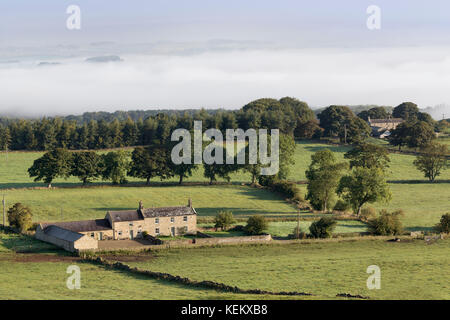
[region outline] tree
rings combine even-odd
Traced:
[[[320,138],[322,135],[324,131],[319,125],[317,120],[313,119],[315,120],[309,120],[305,122],[300,122],[300,120],[299,120],[296,128],[294,131],[294,135],[296,138],[309,139],[316,138]]]
[[[54,179],[58,177],[68,178],[72,167],[72,154],[65,149],[57,148],[53,150],[46,153],[41,157],[35,160],[32,166],[28,169],[29,177],[35,177],[34,181],[38,181],[42,180],[48,184],[48,188],[51,188],[51,184]]]
[[[9,209],[7,213],[8,215],[8,219],[10,226],[11,226],[20,230],[20,232],[24,232],[30,229],[32,225],[32,213],[30,209],[20,203],[16,203],[10,208]]]
[[[385,180],[383,171],[379,168],[371,168],[355,167],[350,174],[341,178],[336,192],[345,200],[352,205],[355,214],[360,215],[362,206],[367,203],[371,203],[383,200],[390,200],[391,196],[388,185]]]
[[[216,230],[219,228],[223,231],[227,230],[231,225],[235,223],[235,220],[231,211],[221,211],[215,216],[214,221]]]
[[[417,105],[411,102],[403,102],[403,103],[399,105],[393,109],[393,117],[397,118],[401,118],[405,120],[416,118],[418,113],[419,113],[419,110]]]
[[[357,116],[366,121],[368,121],[369,118],[374,119],[383,119],[388,118],[389,114],[388,113],[384,107],[375,107],[368,110],[363,111],[357,114]]]
[[[334,195],[340,179],[342,170],[346,167],[346,163],[337,163],[334,154],[328,149],[318,151],[311,156],[311,163],[305,173],[308,180],[306,199],[310,201],[311,204],[315,209],[320,210],[327,211],[331,204],[331,201]]]
[[[383,147],[372,144],[367,143],[363,143],[357,145],[343,156],[347,159],[350,159],[350,168],[356,167],[373,168],[379,168],[385,171],[389,166],[390,159],[388,151]]]
[[[318,117],[320,121],[320,125],[324,130],[324,136],[337,136],[342,130],[345,123],[351,118],[355,117],[351,109],[345,106],[337,106],[333,105],[328,107],[318,114]]]
[[[324,217],[319,220],[312,223],[309,228],[311,235],[315,238],[328,238],[332,237],[332,234],[334,229],[337,224],[337,221],[329,217]]]
[[[283,180],[288,178],[290,171],[291,166],[295,165],[295,159],[294,157],[296,146],[295,142],[292,136],[284,134],[280,134],[279,139],[279,170],[277,174],[277,178]],[[272,145],[268,144],[268,150],[271,150],[271,146]]]
[[[416,148],[423,147],[427,145],[436,138],[433,128],[427,122],[421,121],[417,121],[413,122],[407,121],[398,125],[397,128],[392,131],[390,136],[389,141],[391,145],[398,146],[400,151],[402,146],[407,146],[411,148]]]
[[[263,233],[268,228],[268,224],[264,217],[259,215],[256,215],[249,217],[247,221],[247,225],[244,228],[244,230],[247,234],[252,235],[258,235]]]
[[[158,145],[154,145],[145,148],[143,147],[138,147],[133,150],[132,157],[131,166],[128,174],[133,177],[146,179],[146,184],[149,184],[151,178],[160,176],[161,180],[169,178],[173,176],[170,157],[170,151],[164,146]]]
[[[433,127],[426,122],[422,121],[418,121],[408,126],[407,137],[408,135],[407,143],[408,147],[413,148],[418,148],[426,146],[432,142],[436,137]]]
[[[338,135],[342,143],[362,143],[366,138],[370,136],[371,129],[367,122],[358,117],[352,117],[344,120],[340,125],[338,131]]]
[[[7,127],[0,127],[0,148],[5,151],[8,151],[9,147],[11,143],[11,136],[10,132],[9,127],[5,126]]]
[[[449,151],[447,145],[436,143],[432,143],[421,150],[421,154],[413,162],[417,169],[423,172],[425,177],[429,179],[431,182],[435,181],[436,177],[440,175],[441,171],[447,169],[448,165],[447,163],[447,159],[449,155]]]
[[[117,151],[112,151],[106,154],[102,155],[102,162],[101,160],[102,168],[102,178],[105,180],[111,180],[113,184],[122,184],[127,183],[126,177],[128,169],[130,164],[128,159],[129,155],[128,152],[121,150]]]
[[[82,181],[84,185],[88,183],[93,179],[98,178],[101,174],[101,157],[96,153],[92,151],[86,151],[84,152],[74,152],[72,160],[72,166],[70,174],[77,177]]]

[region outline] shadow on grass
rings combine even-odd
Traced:
[[[33,237],[28,235],[18,234],[6,232],[0,232],[0,246],[17,253],[56,253],[60,255],[71,255],[71,253],[67,252],[60,248],[51,244],[47,243],[37,240]]]

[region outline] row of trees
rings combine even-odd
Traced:
[[[72,118],[44,118],[40,120],[19,120],[1,121],[0,126],[0,149],[23,150],[50,150],[55,148],[78,149],[100,149],[153,144],[158,143],[162,144],[167,143],[173,130],[177,128],[192,129],[194,120],[202,121],[203,129],[214,128],[219,129],[224,133],[226,129],[241,128],[245,130],[249,128],[258,129],[262,128],[271,129],[280,129],[280,132],[293,136],[295,130],[302,124],[315,118],[314,114],[307,104],[291,97],[278,100],[274,99],[262,99],[251,102],[238,111],[213,110],[207,111],[203,109],[195,112],[188,112],[160,113],[136,120],[129,118],[123,120],[115,119],[111,121],[101,120],[91,120],[87,122],[79,122]]]
[[[215,110],[179,111],[154,113],[136,112],[125,118],[127,113],[122,112],[96,117],[96,114],[80,118],[71,116],[63,118],[45,118],[38,120],[17,120],[0,119],[0,148],[15,150],[50,150],[56,148],[64,148],[74,150],[115,148],[168,142],[171,132],[177,128],[192,129],[194,120],[202,121],[204,129],[215,128],[222,130],[240,128],[244,129],[253,128],[279,129],[282,133],[298,138],[339,137],[343,143],[356,143],[362,141],[372,133],[366,121],[369,117],[374,118],[385,118],[390,116],[384,107],[376,107],[356,115],[349,107],[332,105],[325,109],[317,115],[318,121],[314,113],[306,103],[293,98],[286,97],[279,100],[266,98],[253,101],[236,111]],[[411,124],[426,123],[432,133],[437,123],[426,113],[419,112],[418,106],[407,101],[393,109],[392,116],[402,118]],[[405,132],[401,125],[392,139],[394,145],[416,145],[421,144],[408,137],[417,136],[421,132]]]
[[[181,184],[185,178],[190,177],[199,166],[193,163],[193,157],[191,153],[191,164],[182,164],[176,165],[172,162],[171,155],[173,143],[166,144],[153,144],[146,147],[136,147],[131,153],[125,150],[111,151],[100,155],[94,151],[84,151],[72,152],[63,148],[56,148],[47,152],[41,157],[35,160],[33,164],[28,170],[29,175],[36,181],[43,181],[50,187],[56,177],[67,178],[71,176],[78,177],[85,184],[97,179],[109,180],[114,184],[122,184],[127,182],[127,176],[143,179],[148,183],[154,178],[165,180],[176,176]],[[211,184],[219,178],[231,181],[231,174],[240,170],[250,173],[252,177],[252,183],[255,183],[260,176],[260,169],[264,166],[260,163],[254,164],[237,164],[236,155],[234,164],[209,164],[203,163],[204,175]],[[275,179],[286,179],[291,166],[294,162],[295,143],[292,137],[285,135],[280,135],[279,139],[280,143],[279,170]],[[249,148],[245,146],[246,159],[248,159]],[[223,145],[217,148],[223,148],[223,154],[226,154],[226,149]]]

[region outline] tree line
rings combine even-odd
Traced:
[[[176,176],[180,184],[197,170],[200,165],[193,162],[193,151],[191,151],[191,164],[181,164],[177,165],[172,162],[171,153],[175,142],[153,143],[145,147],[141,146],[135,147],[132,152],[125,150],[112,151],[100,154],[94,151],[73,151],[63,148],[55,148],[47,152],[42,156],[34,161],[33,165],[28,170],[28,174],[36,181],[44,181],[50,188],[52,182],[57,178],[68,178],[72,176],[77,177],[84,184],[100,179],[110,181],[114,184],[124,184],[128,182],[126,177],[133,177],[145,180],[148,185],[153,178],[158,178],[162,181]],[[263,165],[261,163],[251,164],[247,160],[245,164],[237,164],[237,153],[234,157],[234,164],[202,164],[204,171],[203,175],[211,184],[221,178],[227,181],[231,181],[231,174],[241,170],[250,174],[253,184],[260,178],[260,170]],[[279,171],[272,179],[286,179],[290,170],[290,166],[294,163],[295,141],[291,136],[280,134],[279,139],[280,144],[279,157]],[[249,146],[243,146],[246,157],[248,160]],[[222,154],[226,154],[226,147],[218,145],[214,148],[223,148]]]
[[[356,143],[362,141],[371,134],[371,129],[367,123],[368,118],[386,118],[390,115],[384,107],[375,107],[355,115],[349,107],[333,105],[326,108],[316,116],[307,103],[293,98],[286,97],[279,100],[267,98],[252,101],[239,110],[194,110],[153,112],[137,111],[106,113],[86,113],[81,116],[69,116],[62,118],[22,119],[0,119],[0,148],[4,150],[50,150],[56,148],[63,148],[71,150],[93,150],[148,145],[155,142],[166,143],[174,129],[181,128],[192,130],[194,120],[202,121],[204,129],[215,128],[221,130],[241,128],[245,130],[249,128],[258,129],[278,129],[283,133],[298,139],[308,139],[324,137],[337,137],[344,143]],[[400,147],[404,145],[415,147],[424,144],[423,140],[433,139],[433,132],[449,122],[440,122],[440,126],[426,113],[420,112],[416,104],[408,102],[393,108],[392,116],[407,120],[393,132],[390,140],[393,145]]]

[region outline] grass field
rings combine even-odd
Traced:
[[[36,299],[40,300],[53,299],[122,299],[126,300],[157,299],[169,300],[190,299],[281,299],[277,296],[262,296],[226,293],[210,290],[194,288],[165,281],[156,280],[141,276],[112,270],[108,270],[102,267],[74,260],[64,252],[44,243],[20,236],[0,233],[0,299]],[[77,265],[81,272],[81,290],[69,290],[66,285],[67,278],[71,275],[66,273],[69,265]],[[23,254],[14,252],[13,250],[33,250],[36,254],[29,253]],[[47,257],[49,253],[53,258]]]
[[[45,183],[37,183],[28,177],[27,169],[32,165],[33,161],[42,155],[42,152],[9,152],[7,161],[5,153],[0,153],[0,189],[11,188],[44,187]],[[350,149],[346,146],[338,146],[315,143],[308,141],[298,141],[295,153],[295,164],[291,169],[289,179],[295,181],[305,181],[305,172],[311,160],[311,155],[315,152],[327,148],[334,152],[336,156],[339,160],[344,161],[344,153]],[[420,172],[413,166],[414,156],[410,155],[396,154],[390,154],[391,162],[388,177],[389,180],[397,181],[420,180],[426,180]],[[185,180],[187,182],[205,182],[208,180],[203,177],[203,170],[201,167],[194,172],[193,176]],[[75,178],[72,177],[66,180],[60,178],[55,180],[53,186],[74,185],[78,185],[81,183]],[[232,175],[232,182],[250,182],[250,175],[243,172],[237,172]],[[450,180],[450,170],[445,170],[438,179],[441,180]],[[130,182],[144,181],[129,177]],[[100,180],[95,182],[97,184],[109,184]],[[172,178],[167,182],[177,182],[177,178]],[[153,181],[158,182],[158,178]]]
[[[276,291],[290,290],[310,292],[320,297],[331,298],[340,293],[360,294],[375,299],[450,299],[450,240],[441,240],[428,246],[423,240],[404,242],[387,242],[383,240],[361,240],[363,241],[319,242],[300,244],[266,245],[231,247],[183,249],[173,249],[157,252],[157,258],[143,262],[133,262],[131,265],[199,280],[219,281],[231,285],[237,285],[243,288],[257,288]],[[368,290],[366,286],[367,275],[366,270],[369,265],[378,265],[381,270],[381,290]]]
[[[8,204],[22,202],[32,207],[35,221],[50,221],[101,218],[108,209],[126,209],[135,208],[138,201],[143,199],[146,206],[184,205],[189,197],[193,198],[194,204],[200,215],[214,215],[222,209],[228,209],[238,216],[258,213],[272,216],[292,214],[295,210],[278,196],[266,191],[240,186],[238,182],[249,182],[249,175],[240,172],[233,175],[233,181],[237,184],[229,186],[198,186],[124,187],[100,186],[93,188],[69,188],[49,190],[37,190],[23,189],[29,187],[44,186],[44,184],[33,182],[27,175],[27,168],[43,153],[33,152],[9,152],[7,162],[5,153],[0,154],[0,188],[16,188],[5,191]],[[371,205],[377,208],[387,208],[391,210],[402,208],[407,213],[403,219],[405,226],[410,229],[428,229],[437,223],[441,215],[449,211],[450,195],[450,170],[446,170],[438,179],[441,183],[430,184],[426,182],[421,173],[413,166],[414,156],[398,154],[392,154],[388,177],[393,196],[391,203],[378,203]],[[344,161],[344,153],[350,148],[343,146],[335,146],[304,141],[296,143],[295,164],[291,170],[290,180],[299,181],[305,179],[304,172],[309,164],[312,153],[325,148],[331,149],[340,160]],[[52,185],[76,187],[80,185],[76,179],[71,178],[66,181],[59,179]],[[187,181],[194,182],[205,182],[201,168]],[[305,185],[301,185],[302,191],[306,191]],[[100,181],[96,184],[106,184]],[[133,182],[137,179],[129,179]]]
[[[272,221],[268,223],[268,228],[266,232],[270,234],[275,237],[286,237],[290,234],[292,234],[297,225],[297,221]],[[337,224],[335,228],[334,233],[353,233],[366,232],[367,230],[366,224],[359,221],[353,220],[338,220]],[[241,236],[245,235],[244,232],[224,231],[220,231],[204,232],[216,237],[235,236]],[[300,221],[300,227],[302,231],[309,233],[309,227],[313,221]],[[208,227],[212,228],[215,224],[199,224],[200,227]],[[243,223],[238,223],[241,225],[245,225],[244,221]]]
[[[151,187],[110,187],[76,188],[65,188],[49,190],[45,189],[23,190],[25,189],[8,190],[7,195],[8,203],[21,202],[33,208],[34,221],[44,221],[69,220],[103,218],[108,210],[125,210],[137,208],[139,200],[143,200],[144,206],[149,207],[187,205],[188,199],[191,198],[194,206],[200,216],[213,215],[224,209],[231,210],[236,216],[260,213],[265,214],[279,214],[296,213],[295,208],[285,202],[283,198],[271,192],[246,186],[230,185],[202,186],[173,186]]]

